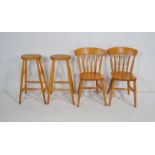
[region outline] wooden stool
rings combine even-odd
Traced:
[[[35,54],[30,54],[26,55],[23,55],[21,56],[22,62],[21,80],[20,85],[20,91],[19,100],[19,104],[21,104],[22,94],[22,93],[24,90],[26,95],[27,91],[39,90],[43,91],[42,92],[44,103],[46,103],[45,93],[46,89],[48,92],[48,89],[45,77],[43,68],[41,62],[41,55]],[[28,61],[35,61],[37,65],[39,80],[40,81],[28,81],[27,78],[27,65]],[[39,88],[27,88],[27,83],[32,83],[39,84],[40,82],[41,89]],[[45,89],[44,87],[45,84]]]
[[[70,64],[69,66],[69,61],[71,57],[68,55],[53,55],[49,58],[52,60],[52,63],[50,76],[49,89],[48,94],[48,98],[47,102],[49,103],[50,99],[50,95],[52,94],[49,94],[53,91],[68,91],[68,90],[70,91],[73,105],[74,105],[74,90],[72,78],[71,73]],[[67,68],[68,80],[69,81],[54,81],[55,67],[55,62],[57,61],[66,61]],[[68,83],[70,88],[71,89],[57,89],[53,87],[54,82],[55,83],[65,84]]]

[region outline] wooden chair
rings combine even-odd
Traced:
[[[116,47],[114,48],[110,48],[108,51],[109,56],[110,54],[110,59],[112,74],[111,72],[112,77],[109,88],[107,94],[110,90],[110,93],[109,106],[111,105],[113,92],[115,90],[126,90],[128,91],[128,95],[130,94],[130,90],[132,90],[134,94],[134,107],[136,107],[136,87],[136,78],[133,73],[134,64],[136,55],[137,55],[137,50],[131,48],[123,47]],[[127,88],[115,88],[114,85],[116,81],[126,81],[127,83]],[[130,85],[130,83],[132,80],[134,84],[134,88],[133,89]]]
[[[103,92],[104,100],[104,104],[106,107],[106,90],[104,80],[103,74],[102,76],[101,72],[103,59],[104,58],[102,57],[106,55],[106,51],[104,49],[94,48],[80,48],[75,50],[75,54],[78,58],[78,63],[80,74],[80,81],[78,91],[78,108],[80,105],[80,100],[82,89],[95,89],[97,93],[99,87]],[[82,87],[83,81],[95,81],[96,83],[96,87]],[[101,87],[98,82],[99,81],[101,81],[102,85]]]
[[[45,77],[43,68],[41,62],[41,55],[35,54],[26,54],[28,55],[23,55],[21,56],[22,62],[21,80],[20,85],[20,91],[19,100],[19,104],[21,104],[22,94],[24,90],[26,95],[27,91],[41,90],[42,92],[43,97],[45,105],[46,103],[45,93],[46,89],[48,92],[48,89]],[[33,80],[29,81],[27,78],[29,77],[27,77],[28,71],[28,62],[30,62],[31,61],[35,61],[37,65],[39,80],[40,81],[31,81]],[[38,88],[29,88],[27,87],[27,83],[29,83],[40,84],[41,88],[42,89]]]
[[[69,64],[69,60],[72,58],[68,55],[64,55],[58,54],[57,55],[53,55],[49,58],[52,60],[52,63],[50,76],[49,89],[48,93],[48,97],[47,101],[49,105],[49,103],[51,94],[51,92],[56,91],[70,91],[73,105],[74,105],[74,90],[72,78],[71,73],[70,65]],[[55,65],[56,61],[62,61],[66,62],[67,70],[68,77],[68,81],[54,81],[55,69]],[[57,84],[57,83],[62,84],[67,84],[65,83],[69,84],[69,87],[71,88],[67,89],[62,88],[60,89],[54,88],[54,83]]]

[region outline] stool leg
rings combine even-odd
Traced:
[[[27,94],[27,61],[26,59],[24,65],[25,63],[25,94]]]
[[[48,93],[48,88],[45,76],[43,68],[40,60],[39,61],[40,68],[41,70],[41,74],[43,78],[45,86],[45,92],[47,90]]]
[[[24,66],[25,61],[23,60],[22,64],[21,75],[20,88],[19,100],[19,104],[21,104],[22,95],[23,89],[24,75],[24,69],[25,71]]]
[[[74,91],[73,84],[73,83],[71,75],[71,71],[70,67],[69,62],[70,61],[66,60],[67,67],[68,77],[70,89],[71,96],[72,98],[72,102],[74,106],[74,92],[73,89]]]
[[[46,100],[43,87],[43,83],[41,75],[41,71],[39,67],[39,60],[36,60],[38,70],[38,74],[41,88],[42,93],[44,102],[46,105]]]
[[[49,104],[50,99],[50,95],[52,94],[50,94],[52,90],[53,86],[54,75],[55,69],[55,60],[52,61],[52,62],[50,76],[50,80],[48,90],[48,96],[47,103]]]

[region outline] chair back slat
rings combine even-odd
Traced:
[[[92,74],[93,70],[93,57],[91,55],[90,57],[91,61],[90,59],[91,69],[90,71]]]
[[[94,69],[96,70],[94,72],[98,71],[97,70],[97,65],[98,59],[98,55],[96,55],[96,59]]]
[[[123,55],[123,66],[122,70],[124,73],[126,62],[126,55]]]
[[[120,73],[121,63],[121,55],[117,56],[119,57],[118,64],[118,70]]]
[[[101,57],[100,60],[99,68],[98,72],[101,73],[102,63],[103,57]]]
[[[114,68],[112,56],[110,56],[110,61],[112,72],[114,72]]]
[[[91,55],[88,55],[88,56],[87,60],[88,58],[87,68],[87,72],[91,72]]]
[[[85,72],[85,55],[82,55],[82,60],[83,72]]]
[[[130,60],[131,56],[129,56],[131,55],[127,56],[128,61],[127,62],[126,72],[128,72],[129,68]]]
[[[78,61],[80,73],[101,73],[102,64],[103,60],[103,56],[107,55],[106,54],[106,51],[104,49],[94,48],[79,48],[81,49],[76,49],[75,51],[75,55],[78,57]]]
[[[134,64],[135,60],[135,58],[133,58],[132,63],[130,69],[131,74],[133,71]]]
[[[78,64],[80,73],[82,73],[82,70],[80,62],[80,58],[78,56]]]
[[[117,55],[114,55],[114,71],[117,70],[116,66],[117,68],[116,63]]]
[[[132,73],[133,71],[134,66],[135,58],[137,54],[137,50],[131,48],[123,47],[115,47],[117,48],[112,48],[108,50],[108,54],[110,55],[110,60],[112,72],[121,72]]]

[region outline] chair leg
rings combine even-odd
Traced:
[[[73,88],[74,90],[72,80],[70,67],[69,62],[70,61],[66,60],[67,67],[68,79],[70,88],[71,98],[72,96],[72,100],[73,106],[75,104],[74,101],[74,95]]]
[[[41,71],[41,75],[42,75],[45,86],[45,92],[47,90],[48,93],[48,86],[46,80],[44,71],[40,60],[39,59],[39,63]]]
[[[114,88],[114,84],[115,82],[116,81],[112,80],[110,91],[110,97],[109,102],[109,106],[111,106],[112,99]]]
[[[104,104],[106,107],[106,88],[104,80],[100,81],[102,82],[103,93],[104,99]]]
[[[134,82],[134,106],[136,109],[137,103],[137,92],[136,79]]]
[[[98,80],[96,80],[96,92],[98,95]]]
[[[83,81],[81,79],[80,81],[79,88],[78,101],[78,108],[80,105],[80,101],[82,90],[82,85]]]
[[[50,76],[50,80],[48,88],[48,96],[47,103],[49,104],[51,93],[53,86],[54,75],[55,69],[55,60],[52,61],[52,62]]]
[[[107,93],[108,95],[111,88],[112,82],[112,81],[111,79],[110,83]]]
[[[38,70],[38,74],[41,88],[41,90],[43,97],[44,102],[46,105],[46,100],[43,86],[43,82],[41,74],[41,70],[39,66],[39,60],[36,60]]]
[[[25,69],[24,68],[25,64],[24,66],[25,61],[23,60],[22,64],[21,75],[20,88],[19,100],[19,104],[21,104],[22,95],[23,89],[24,75]]]
[[[130,95],[130,81],[127,81],[127,83],[128,95]]]
[[[27,60],[25,60],[25,82],[24,80],[25,84],[25,94],[27,94]]]

